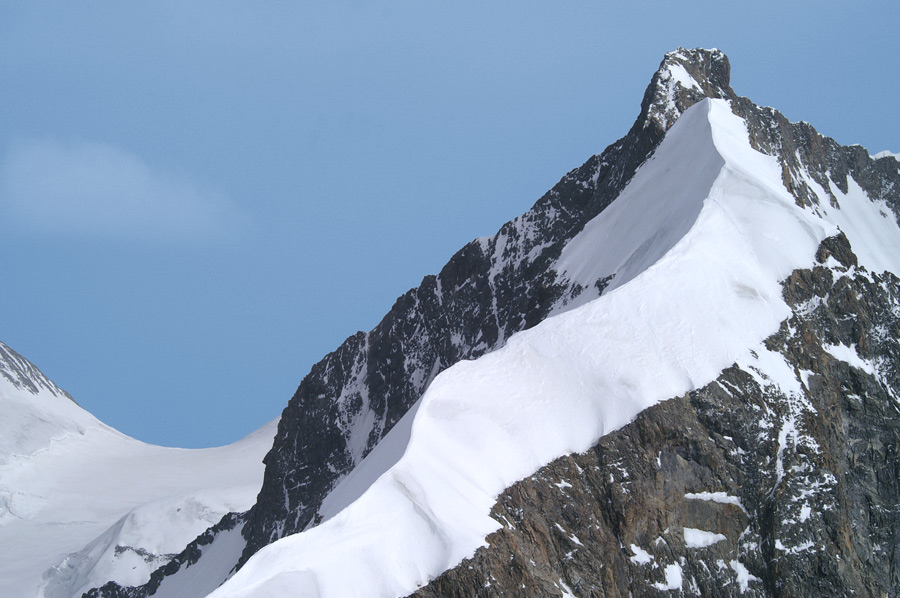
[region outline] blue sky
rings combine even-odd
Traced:
[[[634,2],[457,2],[162,2],[2,3],[0,15],[0,339],[30,359],[95,415],[120,430],[147,442],[190,447],[230,443],[278,415],[309,368],[351,333],[372,328],[400,294],[440,267],[461,245],[523,212],[561,177],[625,133],[636,116],[644,89],[665,52],[680,47],[717,47],[730,55],[734,90],[845,143],[900,152],[900,78],[899,5],[896,1],[793,3]]]

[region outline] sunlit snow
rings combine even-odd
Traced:
[[[630,557],[631,562],[638,564],[648,564],[653,561],[653,556],[646,551],[640,547],[634,544],[630,544],[630,548],[634,555]]]
[[[664,570],[665,578],[666,579],[665,583],[659,583],[659,582],[652,584],[656,589],[664,591],[681,590],[683,583],[683,572],[681,566],[677,562],[666,566]]]
[[[694,528],[685,527],[683,530],[685,546],[689,548],[704,548],[725,540],[727,539],[723,534],[711,532]]]

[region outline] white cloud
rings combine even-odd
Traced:
[[[206,241],[230,235],[241,226],[243,218],[239,209],[223,195],[184,178],[151,167],[135,154],[108,144],[84,142],[66,144],[43,140],[28,140],[12,143],[0,167],[0,208],[8,224],[30,231],[78,236],[96,236],[151,240]]]

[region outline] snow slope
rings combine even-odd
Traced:
[[[2,418],[0,418],[0,468],[17,456],[29,455],[49,445],[54,439],[70,434],[83,432],[102,425],[98,420],[82,409],[61,389],[48,379],[32,364],[5,344],[0,343],[0,396],[3,402]],[[4,512],[0,501],[0,515]]]
[[[419,403],[409,428],[400,425],[385,438],[391,450],[373,452],[362,464],[352,490],[339,485],[333,505],[348,506],[317,527],[266,546],[212,595],[216,598],[299,596],[403,596],[472,554],[499,525],[488,515],[498,493],[560,455],[588,449],[599,437],[626,424],[648,406],[706,384],[736,360],[753,358],[748,351],[773,332],[790,312],[781,295],[780,281],[797,268],[811,266],[818,243],[852,218],[864,226],[845,231],[864,265],[867,258],[898,271],[900,233],[895,218],[855,191],[839,197],[841,209],[803,210],[783,187],[778,163],[750,148],[744,123],[723,100],[706,100],[690,108],[674,125],[652,159],[642,166],[626,190],[567,246],[557,267],[562,277],[589,283],[601,276],[614,276],[603,296],[512,337],[504,348],[474,361],[460,363],[439,374]]]
[[[0,420],[0,545],[4,554],[0,562],[0,596],[20,597],[45,596],[49,598],[80,596],[82,592],[111,580],[126,584],[147,582],[150,572],[176,552],[228,512],[246,510],[252,505],[262,480],[262,460],[274,437],[276,421],[236,443],[225,447],[197,450],[166,448],[144,444],[110,428],[85,411],[23,358],[0,342]]]

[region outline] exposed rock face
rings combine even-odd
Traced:
[[[265,481],[244,533],[248,542],[243,561],[267,543],[316,523],[318,509],[327,493],[376,445],[425,390],[430,381],[440,371],[463,359],[472,359],[501,346],[511,334],[533,326],[581,292],[583,288],[559,280],[553,267],[564,245],[615,198],[654,149],[679,114],[704,97],[737,98],[729,86],[729,65],[726,56],[718,51],[682,50],[668,54],[645,93],[639,118],[626,136],[567,175],[526,214],[504,225],[495,237],[474,240],[458,252],[437,276],[427,276],[419,287],[404,294],[374,330],[356,334],[311,369],[284,411],[272,451],[267,455]],[[680,82],[694,81],[688,89]]]
[[[842,146],[832,139],[821,135],[807,122],[791,123],[777,110],[757,106],[746,98],[739,98],[732,102],[732,111],[746,120],[751,144],[758,151],[778,158],[782,167],[782,176],[785,187],[795,196],[799,205],[813,206],[819,203],[811,184],[819,185],[830,197],[832,202],[837,201],[834,190],[847,194],[850,176],[872,198],[883,199],[890,205],[896,215],[900,215],[900,179],[897,162],[889,159],[872,159],[862,146]]]
[[[878,275],[859,268],[844,235],[823,241],[814,269],[796,271],[784,284],[784,295],[794,312],[747,363],[736,363],[707,386],[644,411],[631,424],[605,437],[588,453],[563,457],[501,494],[492,514],[503,526],[475,556],[418,591],[415,596],[656,596],[668,589],[691,595],[812,596],[821,595],[900,596],[900,279],[889,273]]]

